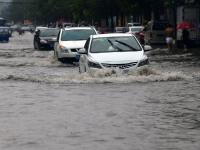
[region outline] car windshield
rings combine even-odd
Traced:
[[[44,29],[40,31],[40,37],[46,37],[57,36],[59,32],[59,29]]]
[[[89,35],[93,35],[97,33],[92,29],[77,29],[75,30],[67,30],[63,31],[61,39],[63,41],[75,41],[82,40],[86,40],[91,36]]]
[[[142,31],[143,28],[139,27],[137,28],[131,28],[132,33],[133,32],[137,32]]]
[[[99,53],[116,52],[127,52],[136,51],[140,51],[142,50],[139,44],[136,39],[132,36],[128,36],[126,37],[109,37],[97,38],[93,39],[90,52],[93,53]]]

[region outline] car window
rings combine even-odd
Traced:
[[[93,39],[91,46],[91,53],[98,53],[115,52],[124,52],[137,51],[141,51],[141,48],[139,44],[134,37],[130,36],[131,37],[113,37],[99,38]]]
[[[57,29],[44,29],[46,30],[41,30],[40,33],[40,37],[47,37],[56,36],[56,38],[59,32],[59,30]]]
[[[74,30],[66,30],[62,32],[61,40],[64,41],[75,41],[82,40],[86,40],[91,36],[89,35],[93,35],[96,34],[95,30],[91,29],[78,29]]]

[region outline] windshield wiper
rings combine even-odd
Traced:
[[[140,50],[135,48],[128,44],[117,40],[114,40],[117,42],[121,44],[130,48],[131,50],[140,51]]]
[[[111,40],[107,39],[109,43],[110,43],[112,47],[119,51],[123,51],[124,50],[113,44],[113,42]]]

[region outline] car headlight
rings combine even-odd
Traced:
[[[96,62],[89,61],[88,64],[89,67],[101,69],[102,68],[100,64]]]
[[[148,65],[149,63],[149,59],[147,58],[148,59],[141,60],[139,63],[138,67],[145,66],[143,65]]]
[[[60,50],[63,52],[68,52],[68,48],[64,47],[66,46],[60,45],[59,46]]]
[[[47,42],[47,41],[42,39],[41,41],[40,39],[40,43],[42,43],[46,44]]]

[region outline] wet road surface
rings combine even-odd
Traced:
[[[114,75],[102,71],[92,75],[85,74],[81,75],[78,72],[78,67],[75,65],[58,63],[54,58],[52,51],[37,51],[33,49],[32,42],[33,35],[28,33],[20,37],[15,34],[11,39],[10,43],[0,43],[0,149],[5,150],[94,150],[92,149],[101,150],[200,150],[200,63],[199,58],[189,53],[174,55],[170,54],[165,50],[156,49],[148,53],[151,61],[151,66],[137,71],[129,75],[116,74]]]

